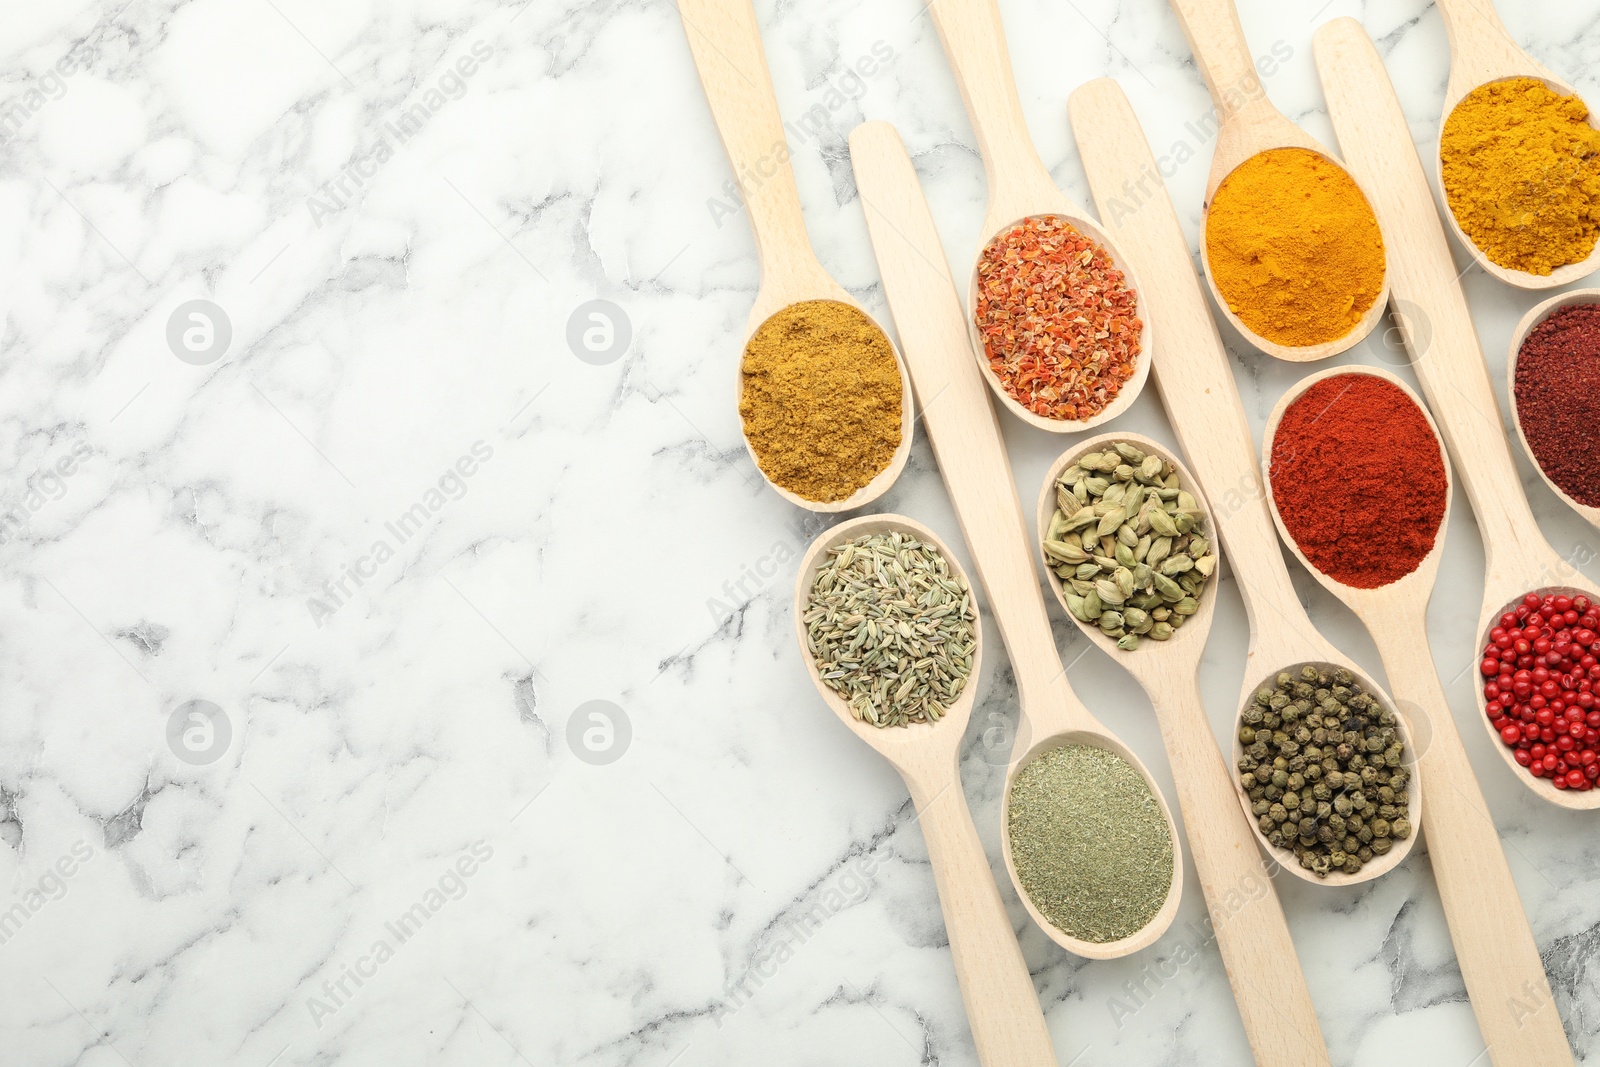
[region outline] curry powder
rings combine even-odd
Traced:
[[[855,307],[838,301],[814,300],[788,305],[763,322],[748,341],[742,361],[742,391],[739,407],[746,438],[761,470],[771,482],[809,501],[831,502],[848,498],[888,467],[901,440],[903,384],[892,344],[875,322]]]
[[[1560,95],[1535,78],[1519,77],[1483,84],[1465,96],[1444,123],[1440,148],[1443,182],[1448,205],[1462,231],[1490,261],[1505,268],[1546,276],[1559,267],[1587,259],[1600,234],[1600,133],[1587,123],[1588,108],[1579,97]]]
[[[1354,179],[1341,167],[1321,154],[1300,148],[1277,148],[1255,154],[1227,175],[1214,194],[1205,225],[1206,254],[1212,280],[1227,306],[1250,330],[1266,340],[1288,347],[1305,347],[1335,341],[1352,331],[1379,297],[1384,285],[1386,258],[1382,235],[1374,212]]]

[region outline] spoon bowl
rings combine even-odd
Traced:
[[[976,321],[979,296],[979,271],[976,259],[970,276],[967,305],[969,312],[967,319],[972,348],[985,380],[1001,405],[1026,424],[1051,433],[1076,433],[1097,427],[1117,417],[1134,404],[1144,387],[1151,363],[1150,313],[1145,292],[1138,284],[1130,264],[1124,259],[1111,238],[1097,223],[1073,209],[1056,211],[1038,211],[999,226],[979,250],[978,257],[1002,234],[1029,218],[1054,217],[1065,219],[1072,227],[1104,249],[1135,295],[1137,316],[1141,323],[1140,349],[1133,374],[1109,403],[1096,414],[1080,420],[1055,419],[1039,415],[1026,408],[1009,393],[987,357],[987,350]]]
[[[1513,425],[1522,448],[1546,484],[1555,494],[1592,525],[1600,528],[1600,507],[1585,505],[1573,498],[1549,477],[1532,448],[1523,430],[1516,389],[1518,363],[1522,347],[1531,332],[1556,311],[1572,306],[1600,304],[1600,288],[1587,288],[1567,292],[1548,298],[1530,310],[1521,320],[1513,333],[1509,349],[1507,378]]]
[[[1523,76],[1543,82],[1551,91],[1564,96],[1577,96],[1576,89],[1539,63],[1515,42],[1494,10],[1491,0],[1438,0],[1452,57],[1434,157],[1434,176],[1442,197],[1444,190],[1442,159],[1442,136],[1445,123],[1466,95],[1486,84]],[[1528,290],[1546,290],[1569,284],[1600,270],[1600,240],[1586,259],[1560,267],[1547,276],[1501,266],[1492,262],[1462,230],[1445,197],[1443,212],[1450,230],[1486,273],[1509,285]],[[1592,111],[1588,118],[1589,125],[1600,128]]]
[[[1331,672],[1342,669],[1350,672],[1362,689],[1396,714],[1396,721],[1405,743],[1404,764],[1410,773],[1408,815],[1414,830],[1409,836],[1394,843],[1389,852],[1366,862],[1355,875],[1333,870],[1321,877],[1300,865],[1290,850],[1274,847],[1260,829],[1248,795],[1235,777],[1235,786],[1240,805],[1251,824],[1261,845],[1280,866],[1305,881],[1320,886],[1338,887],[1362,884],[1382,876],[1404,861],[1421,834],[1422,786],[1418,776],[1417,747],[1409,726],[1393,701],[1376,681],[1358,668],[1347,663],[1322,660],[1286,664],[1256,677],[1245,693],[1251,694],[1270,683],[1282,672],[1293,674],[1306,665]],[[1254,698],[1247,695],[1235,720],[1232,745],[1232,757],[1236,768],[1245,748],[1239,738],[1239,728],[1243,723],[1243,714]]]
[[[1153,342],[1145,289],[1109,234],[1058,188],[1030,140],[1022,113],[996,0],[932,0],[928,7],[964,101],[976,135],[988,183],[988,203],[969,280],[966,318],[971,351],[983,378],[1003,408],[1028,425],[1051,433],[1076,433],[1100,425],[1129,408],[1137,398],[1147,379]],[[978,304],[978,268],[983,252],[1003,233],[1026,219],[1057,215],[1103,248],[1136,295],[1141,332],[1134,373],[1104,409],[1082,420],[1052,419],[1031,412],[1008,393],[990,363],[975,320]]]
[[[832,501],[811,500],[774,483],[761,468],[756,451],[746,433],[741,418],[741,436],[752,463],[770,487],[790,503],[817,513],[837,513],[862,508],[874,502],[892,487],[905,467],[911,452],[915,419],[912,381],[898,346],[885,334],[894,356],[901,386],[900,419],[900,438],[889,464],[871,480],[847,497]],[[772,301],[761,299],[767,291],[765,284],[748,326],[745,344],[772,315],[795,303],[823,300],[845,304],[865,314],[857,303],[842,289],[832,295],[803,297],[783,302],[769,311]],[[737,395],[742,395],[744,379],[742,359],[735,369]]]
[[[1374,302],[1348,333],[1327,342],[1303,346],[1284,345],[1260,336],[1233,312],[1217,285],[1207,252],[1207,228],[1214,199],[1223,181],[1248,160],[1271,149],[1291,148],[1309,151],[1349,173],[1340,160],[1328,149],[1280,112],[1266,97],[1232,0],[1170,0],[1221,118],[1202,211],[1200,245],[1207,286],[1221,315],[1256,348],[1274,358],[1291,362],[1310,362],[1340,354],[1363,342],[1382,318],[1389,294],[1388,270]],[[1371,196],[1357,177],[1349,175],[1370,205]]]
[[[799,564],[794,605],[796,634],[808,675],[826,704],[847,728],[899,768],[910,755],[931,745],[954,752],[960,743],[975,700],[984,647],[982,625],[975,622],[973,664],[966,685],[936,723],[912,723],[904,727],[880,727],[856,718],[847,701],[824,683],[814,657],[809,652],[807,630],[804,617],[812,584],[827,560],[830,549],[863,536],[898,532],[934,547],[950,566],[951,572],[968,590],[968,598],[973,598],[971,583],[956,556],[942,540],[922,523],[898,514],[872,514],[845,521],[825,531],[813,543]]]
[[[1494,728],[1488,716],[1487,701],[1483,691],[1484,681],[1475,665],[1470,672],[1478,720],[1490,739],[1491,746],[1517,779],[1542,799],[1554,805],[1571,810],[1600,810],[1600,788],[1585,790],[1557,789],[1548,778],[1535,776],[1515,761],[1512,752]],[[1505,613],[1514,612],[1528,592],[1542,597],[1549,594],[1573,597],[1583,596],[1594,602],[1600,602],[1600,591],[1591,584],[1582,586],[1569,584],[1533,584],[1524,593],[1511,598],[1500,597],[1498,608],[1491,609],[1487,600],[1479,626],[1479,640],[1474,652],[1474,661],[1489,643],[1489,634]]]
[[[1215,586],[1220,580],[1220,570],[1208,579],[1196,613],[1188,618],[1166,641],[1142,640],[1138,649],[1128,652],[1118,648],[1115,641],[1097,626],[1076,618],[1066,600],[1066,583],[1056,572],[1052,561],[1041,547],[1039,556],[1048,582],[1064,614],[1095,644],[1149,687],[1150,671],[1158,666],[1157,657],[1146,653],[1169,652],[1160,665],[1170,669],[1164,661],[1170,657],[1198,663],[1209,633],[1215,609]],[[1043,482],[1037,505],[1037,529],[1041,545],[1056,510],[1055,487],[1061,473],[1086,454],[1105,451],[1118,443],[1132,444],[1150,455],[1156,455],[1173,464],[1185,490],[1194,496],[1198,507],[1204,514],[1204,536],[1215,542],[1216,530],[1209,506],[1196,480],[1175,454],[1155,441],[1139,434],[1108,432],[1078,443],[1058,457]]]

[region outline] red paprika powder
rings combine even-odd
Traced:
[[[1403,389],[1375,375],[1353,371],[1329,377],[1314,384],[1285,409],[1271,443],[1270,472],[1273,496],[1283,523],[1306,558],[1321,572],[1348,586],[1377,589],[1413,572],[1433,547],[1446,507],[1447,481],[1440,445],[1424,413]]]
[[[1532,329],[1519,350],[1513,387],[1517,418],[1534,459],[1552,482],[1581,504],[1600,507],[1600,412],[1600,305],[1576,305],[1556,310]]]

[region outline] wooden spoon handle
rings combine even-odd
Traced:
[[[1232,784],[1232,775],[1218,748],[1198,690],[1198,678],[1191,673],[1184,677],[1169,676],[1165,685],[1152,686],[1151,696],[1159,719],[1194,860],[1209,911],[1214,932],[1256,1062],[1264,1066],[1330,1064],[1315,1009],[1278,898]]]
[[[1479,46],[1491,43],[1497,47],[1507,43],[1514,43],[1493,5],[1492,0],[1438,0],[1437,5],[1444,23],[1452,54],[1452,64],[1463,58],[1462,52],[1472,57],[1477,54]]]
[[[734,173],[734,179],[749,213],[764,276],[784,278],[794,270],[808,277],[821,273],[806,234],[797,188],[789,162],[790,154],[751,0],[679,0],[678,7],[697,70]]]
[[[916,807],[936,882],[958,978],[980,1061],[987,1067],[1055,1067],[1057,1061],[1036,990],[982,844],[972,821],[953,761],[944,781],[924,783],[908,774],[906,780]]]
[[[1047,198],[1060,196],[1030,139],[1015,82],[996,0],[933,0],[928,7],[969,114],[985,167],[991,202],[1001,200],[1007,203],[1030,200],[1028,190],[1042,187],[1037,194]]]
[[[1491,575],[1505,565],[1551,555],[1524,496],[1490,378],[1441,219],[1408,126],[1382,60],[1360,23],[1341,17],[1319,28],[1313,48],[1333,124],[1347,165],[1371,197],[1386,241],[1393,308],[1419,381],[1470,500],[1483,537]]]
[[[1455,725],[1428,646],[1415,638],[1426,631],[1425,602],[1411,609],[1396,596],[1392,609],[1368,617],[1396,702],[1411,721],[1412,735],[1418,738],[1420,781],[1427,783],[1422,818],[1428,852],[1471,1005],[1495,1067],[1571,1064],[1573,1059],[1537,947],[1494,824]]]
[[[1302,656],[1309,644],[1325,648],[1299,604],[1271,520],[1256,463],[1254,443],[1222,341],[1195,272],[1190,251],[1175,212],[1158,179],[1150,189],[1156,166],[1139,122],[1121,88],[1108,78],[1082,85],[1070,98],[1071,119],[1103,223],[1150,292],[1161,295],[1150,303],[1153,334],[1162,339],[1153,355],[1152,374],[1189,464],[1208,497],[1252,621],[1252,640],[1276,669],[1279,648],[1289,657]]]
[[[997,420],[970,341],[969,329],[934,222],[910,160],[892,125],[872,121],[857,127],[850,136],[852,161],[873,247],[934,451],[1010,659],[1030,723],[1021,736],[1037,739],[1071,728],[1099,728],[1067,685],[1044,604],[1039,576],[1030,562],[1034,554]]]
[[[1242,111],[1251,103],[1265,99],[1255,63],[1251,55],[1235,5],[1231,0],[1170,0],[1170,4],[1177,17],[1214,102],[1224,120]]]

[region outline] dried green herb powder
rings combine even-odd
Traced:
[[[1106,749],[1070,744],[1043,752],[1017,771],[1010,790],[1008,819],[1011,856],[1021,885],[1036,909],[1060,931],[1086,942],[1101,943],[1127,938],[1147,925],[1161,909],[1172,884],[1174,869],[1174,847],[1163,812],[1142,776],[1130,763]]]

